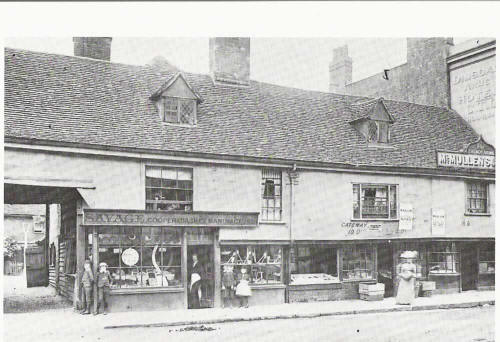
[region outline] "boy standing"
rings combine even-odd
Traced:
[[[97,275],[98,300],[97,311],[93,314],[97,315],[99,312],[99,307],[103,306],[102,307],[103,313],[105,316],[107,313],[107,302],[106,300],[109,294],[110,287],[112,283],[112,277],[107,269],[107,265],[104,261],[99,264],[99,271]]]
[[[93,272],[92,274],[91,264],[90,260],[86,260],[84,264],[84,271],[82,275],[81,282],[81,286],[83,287],[82,296],[83,310],[82,308],[81,314],[90,314],[90,310],[92,298],[92,286],[94,281]]]

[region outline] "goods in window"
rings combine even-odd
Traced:
[[[339,278],[328,274],[322,273],[312,273],[308,274],[291,274],[291,280],[290,285],[301,285],[322,284],[327,284],[340,283]]]

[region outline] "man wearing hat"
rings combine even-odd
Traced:
[[[112,277],[107,269],[107,265],[104,261],[99,264],[99,270],[97,276],[98,300],[97,311],[93,314],[97,315],[99,312],[99,307],[102,307],[103,313],[105,316],[107,313],[107,302],[106,300],[109,294],[109,290],[112,283]]]
[[[82,295],[82,299],[83,309],[80,314],[90,314],[90,310],[92,297],[92,288],[94,279],[91,267],[91,260],[86,260],[84,264],[84,271],[82,275],[81,281],[81,285],[83,288]]]

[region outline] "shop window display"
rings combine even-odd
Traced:
[[[479,273],[482,274],[494,274],[495,272],[495,253],[494,244],[490,245],[492,246],[480,246],[482,247],[479,252]],[[491,248],[486,248],[489,247]]]
[[[114,227],[104,229],[99,234],[99,262],[106,262],[113,279],[112,288],[136,288],[181,286],[181,230],[169,228],[142,228]],[[89,235],[89,246],[93,244]],[[91,246],[88,253],[91,255]]]
[[[278,246],[247,246],[221,246],[221,266],[222,272],[232,271],[236,280],[241,273],[241,269],[246,268],[250,278],[249,283],[254,285],[277,284],[282,284],[282,248]]]
[[[451,242],[436,242],[431,245],[429,256],[429,274],[453,274],[459,272],[459,252],[456,251],[455,243]]]
[[[338,273],[337,249],[333,247],[313,246],[297,246],[292,253],[293,262],[292,266],[291,283],[293,285],[316,284],[326,284],[339,282]]]
[[[374,252],[372,247],[368,246],[345,246],[342,251],[342,278],[344,281],[357,280],[374,279]]]

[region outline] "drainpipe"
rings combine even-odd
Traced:
[[[296,164],[294,163],[291,170],[288,171],[288,173],[290,184],[290,192],[289,215],[289,233],[290,249],[288,255],[288,266],[287,283],[290,284],[291,274],[291,260],[292,262],[291,255],[292,249],[294,248],[293,229],[293,214],[294,194],[293,187],[294,189],[294,184],[296,177]],[[288,291],[287,292],[287,298],[286,302],[289,302]]]

